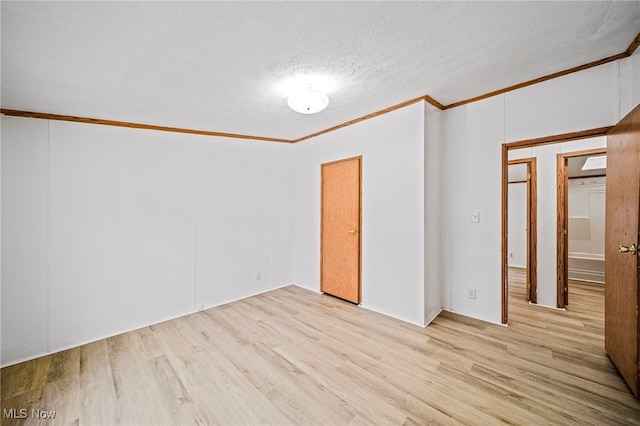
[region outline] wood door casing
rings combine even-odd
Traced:
[[[568,304],[568,278],[567,274],[568,266],[568,159],[561,154],[558,154],[557,163],[557,240],[556,249],[557,247],[556,299],[556,308],[565,308]]]
[[[355,157],[321,165],[321,291],[349,301],[355,303],[360,303],[361,295],[361,157]]]
[[[619,246],[638,246],[640,198],[640,105],[624,118],[607,134],[607,158],[605,252],[605,349],[634,394],[638,397],[639,367],[639,358],[638,353],[639,339],[638,306],[640,302],[638,288],[638,254],[619,253]]]
[[[527,170],[526,182],[527,186],[526,215],[527,231],[526,254],[526,300],[532,303],[537,303],[537,157],[525,158],[508,161],[508,165],[526,164]]]
[[[501,320],[502,324],[508,324],[508,281],[509,277],[508,268],[508,164],[509,152],[516,149],[537,147],[550,144],[561,143],[602,136],[605,136],[612,126],[602,127],[536,138],[517,141],[503,144],[501,151],[501,172],[502,176],[501,187],[501,290]]]

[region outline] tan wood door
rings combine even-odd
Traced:
[[[634,394],[638,396],[639,359],[638,354],[638,302],[638,257],[637,253],[638,241],[640,197],[640,105],[609,131],[607,139],[606,215],[605,236],[605,349]]]
[[[360,231],[361,217],[361,156],[321,165],[321,206],[321,291],[355,303],[360,303],[361,235]]]

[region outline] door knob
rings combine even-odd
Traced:
[[[622,253],[631,253],[632,255],[636,254],[637,250],[636,246],[637,245],[633,244],[629,247],[621,245],[619,247],[619,252]]]
[[[354,235],[358,233],[358,230],[356,229],[352,229],[348,231],[349,233]]]

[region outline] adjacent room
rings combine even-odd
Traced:
[[[1,236],[0,347],[2,424],[190,425],[507,424],[640,424],[638,361],[638,215],[640,192],[640,153],[640,1],[554,2],[125,2],[1,1]]]
[[[569,232],[568,237],[568,267],[569,279],[604,284],[605,240],[606,169],[606,153],[569,157],[568,164],[569,171],[568,208]]]

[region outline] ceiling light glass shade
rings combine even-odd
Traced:
[[[327,107],[329,100],[326,94],[318,90],[311,88],[307,88],[295,92],[289,96],[287,101],[290,108],[295,111],[304,114],[312,114],[317,113],[323,110]]]

